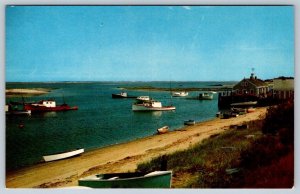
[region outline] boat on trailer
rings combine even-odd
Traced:
[[[79,155],[84,152],[84,149],[82,148],[78,149],[65,152],[59,153],[54,154],[50,155],[43,156],[44,161],[47,162],[68,158]]]
[[[78,185],[81,186],[89,187],[94,188],[171,188],[172,172],[173,171],[154,171],[150,173],[141,173],[137,172],[131,173],[120,173],[102,174],[98,174],[90,176],[85,177],[78,180]]]

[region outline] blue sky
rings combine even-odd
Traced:
[[[294,76],[294,6],[6,6],[6,81],[171,81],[237,81],[249,76],[253,68],[256,75],[262,79],[267,79],[282,76]]]

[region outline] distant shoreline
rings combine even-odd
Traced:
[[[223,91],[232,89],[233,86],[229,85],[221,85],[223,86],[219,86],[211,87],[213,86],[207,87],[202,87],[196,88],[198,87],[188,88],[161,88],[149,86],[145,86],[131,87],[118,87],[119,89],[124,90],[141,91],[217,91]]]

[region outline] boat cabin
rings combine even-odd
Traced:
[[[36,104],[32,104],[32,105],[39,106],[52,107],[56,107],[56,102],[53,100],[44,100],[40,101]]]

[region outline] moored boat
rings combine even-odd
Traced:
[[[137,173],[139,172],[131,173],[122,173],[102,174],[98,174],[82,178],[78,180],[78,185],[81,186],[89,187],[94,188],[171,188],[172,171],[153,171],[155,172],[147,173]]]
[[[112,98],[136,98],[136,96],[129,96],[126,92],[122,92],[118,94],[112,94]]]
[[[185,122],[184,120],[184,125],[195,125],[196,121],[195,123],[195,120],[186,120]]]
[[[80,149],[78,149],[65,152],[59,153],[54,154],[50,155],[43,156],[44,161],[47,162],[52,161],[59,160],[75,156],[80,154],[84,152],[84,149],[82,148]]]
[[[204,93],[200,93],[198,98],[200,99],[198,100],[212,100],[213,98],[213,93],[211,92],[202,92]]]
[[[167,133],[169,130],[169,126],[165,126],[157,129],[158,134],[160,134]]]
[[[183,97],[188,96],[188,92],[183,91],[181,92],[172,92],[172,96],[175,97]]]
[[[71,107],[65,103],[57,106],[55,101],[53,100],[42,100],[36,103],[32,103],[28,104],[27,102],[24,106],[24,109],[27,110],[31,110],[33,112],[39,112],[56,111],[63,111],[74,110],[78,110],[78,108],[77,106]]]
[[[162,106],[162,103],[158,101],[156,101],[152,99],[148,96],[139,96],[141,97],[137,97],[136,102],[132,104],[132,110],[135,111],[165,111],[174,110],[177,108],[174,106]]]

